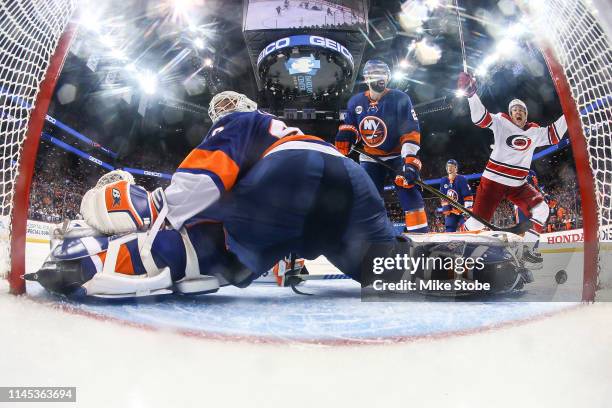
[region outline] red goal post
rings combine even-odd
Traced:
[[[0,3],[0,91],[0,149],[2,153],[0,164],[0,275],[8,277],[11,293],[18,294],[25,292],[25,284],[22,276],[25,270],[26,227],[29,203],[29,192],[41,134],[45,118],[54,89],[75,31],[74,27],[69,23],[76,6],[76,0],[16,0]]]
[[[607,10],[606,0],[516,0],[524,11],[535,36],[542,42],[541,48],[556,86],[567,121],[579,180],[585,235],[584,280],[583,299],[592,300],[596,298],[597,288],[612,283],[612,265],[603,260],[598,234],[610,230],[612,223],[612,21],[604,14]],[[22,276],[25,269],[25,241],[29,191],[44,118],[74,32],[69,22],[76,5],[76,0],[15,0],[0,2],[0,141],[1,159],[0,164],[0,275],[8,274],[12,293],[24,293],[25,285]]]
[[[610,243],[612,232],[612,19],[608,11],[609,5],[606,0],[516,0],[525,13],[534,38],[541,50],[550,72],[568,124],[568,130],[575,162],[580,193],[584,234],[584,253],[583,300],[591,301],[596,299],[598,289],[612,286],[612,268]]]

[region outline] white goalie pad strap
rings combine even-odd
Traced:
[[[145,233],[139,234],[129,234],[111,241],[107,250],[104,265],[102,266],[99,256],[91,257],[98,272],[94,277],[83,285],[89,295],[104,295],[137,294],[141,295],[162,289],[170,288],[172,284],[170,269],[166,267],[160,270],[155,264],[151,255],[140,257],[147,273],[146,275],[127,275],[116,272],[116,265],[120,246],[131,241],[145,239]]]
[[[81,238],[81,242],[82,242],[86,249],[88,254],[93,255],[93,254],[97,254],[103,251],[103,249],[99,242],[94,237],[88,236],[90,237],[85,237]]]
[[[168,215],[168,207],[165,194],[160,188],[154,192],[157,198],[157,204],[162,207],[158,214],[157,218],[150,229],[146,234],[146,239],[142,241],[142,246],[139,241],[139,248],[140,252],[143,257],[151,257],[151,250],[153,242],[157,234],[161,228]]]
[[[149,251],[145,251],[139,250],[140,254],[140,258],[143,265],[146,271],[148,276],[154,276],[158,274],[162,271],[155,263],[150,248]],[[148,244],[146,242],[148,238],[148,233],[138,233],[138,247],[141,248]]]
[[[97,274],[89,281],[82,286],[86,289],[88,295],[110,295],[133,294],[139,296],[157,291],[161,289],[167,289],[171,287],[172,283],[170,269],[166,267],[160,273],[155,276],[151,277],[144,275],[133,276],[115,273],[105,273]]]
[[[191,242],[187,232],[185,228],[181,228],[180,233],[185,247],[186,257],[186,263],[185,276],[184,280],[198,279],[201,277],[198,260],[197,254]]]

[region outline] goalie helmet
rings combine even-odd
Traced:
[[[208,113],[213,123],[222,117],[230,113],[237,112],[249,112],[257,110],[257,103],[249,99],[246,95],[231,91],[224,91],[215,95],[210,102],[208,110]]]
[[[382,92],[390,80],[391,74],[390,68],[384,61],[376,59],[372,59],[367,61],[364,66],[363,71],[363,75],[365,82],[377,92]]]
[[[524,109],[526,114],[528,114],[528,110],[526,105],[522,100],[518,99],[514,99],[509,103],[508,110],[509,115],[511,112],[512,107],[516,106],[520,106]]]

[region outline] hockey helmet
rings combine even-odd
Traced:
[[[459,168],[458,162],[454,159],[449,159],[446,164],[448,166],[450,164],[456,166],[457,171]]]
[[[375,83],[383,79],[385,86],[390,82],[391,72],[389,67],[384,61],[377,59],[372,59],[367,61],[364,65],[363,72],[363,76],[366,83]]]
[[[213,123],[222,117],[230,113],[237,112],[249,112],[257,110],[257,103],[249,99],[246,95],[231,91],[223,91],[223,92],[216,94],[211,100],[209,104],[208,113]]]
[[[509,115],[513,106],[520,106],[524,109],[526,114],[528,114],[528,110],[526,105],[522,100],[518,99],[514,99],[509,103],[508,110]]]

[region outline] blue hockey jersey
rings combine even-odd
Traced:
[[[261,158],[275,149],[306,149],[323,151],[330,154],[341,155],[335,148],[318,137],[305,135],[297,128],[288,127],[275,117],[263,112],[235,112],[221,118],[212,126],[204,139],[184,160],[174,174],[170,185],[165,191],[169,211],[167,217],[175,229],[180,228],[186,220],[201,212],[219,199],[221,194],[232,189],[236,182],[248,172]]]
[[[405,158],[415,158],[420,148],[420,130],[416,114],[414,110],[409,96],[400,90],[387,89],[377,101],[371,100],[369,91],[355,95],[349,100],[345,119],[339,128],[336,138],[336,146],[341,153],[348,154],[351,145],[359,140],[363,141],[365,151],[372,155],[385,158],[401,156]],[[362,156],[361,161],[368,160]]]
[[[471,188],[466,177],[459,174],[451,181],[448,176],[442,178],[440,184],[439,190],[444,194],[468,208],[472,208],[474,197]],[[443,211],[444,215],[455,214],[461,214],[461,212],[450,205],[447,200],[442,200]]]

